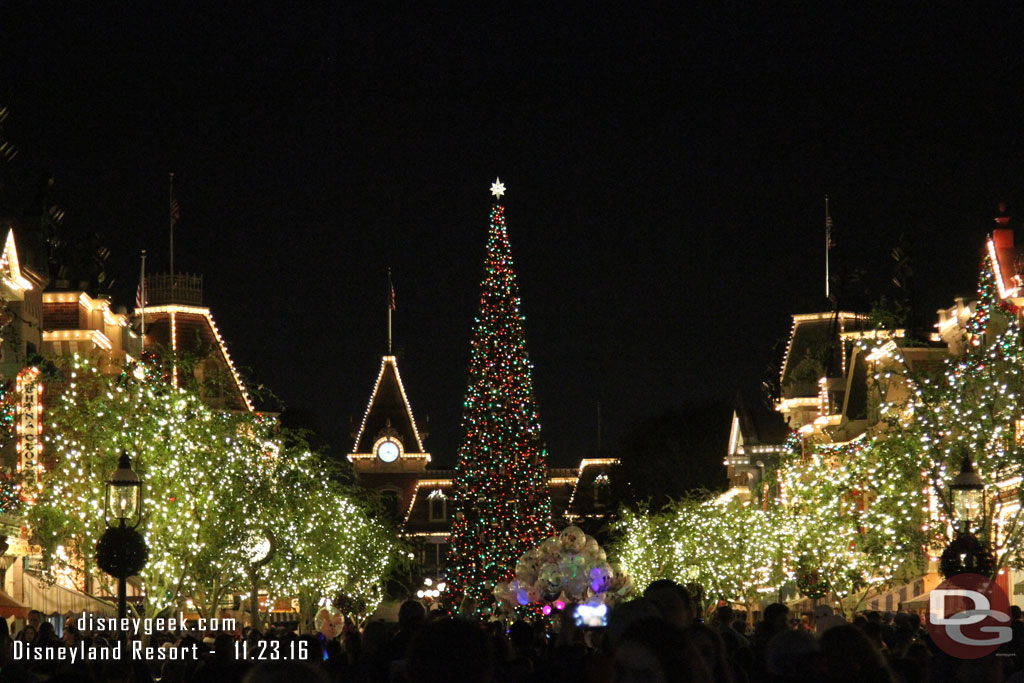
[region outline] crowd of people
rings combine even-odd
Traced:
[[[109,647],[114,643],[102,634],[80,633],[69,619],[61,635],[37,613],[13,636],[0,618],[0,681],[42,681],[144,683],[302,683],[448,683],[625,683],[642,682],[731,683],[869,683],[1024,682],[1024,622],[1017,607],[1011,612],[1013,640],[988,656],[967,660],[950,657],[932,643],[918,616],[904,611],[893,614],[865,613],[848,620],[822,604],[812,614],[794,615],[780,602],[767,606],[752,629],[729,605],[716,608],[707,620],[682,586],[664,579],[650,584],[642,596],[614,607],[603,626],[579,624],[570,608],[553,620],[482,621],[426,611],[420,602],[408,601],[399,609],[398,624],[372,620],[359,629],[347,628],[336,638],[287,632],[154,635],[152,646],[161,656],[78,659],[54,656],[28,661],[13,656],[28,645],[52,653]]]

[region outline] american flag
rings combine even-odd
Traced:
[[[172,226],[176,224],[180,218],[180,206],[177,200],[172,193],[169,206],[170,214],[170,219]]]
[[[827,248],[830,249],[834,248],[836,246],[834,237],[833,222],[831,216],[827,214],[826,219],[826,230]]]
[[[390,270],[389,273],[389,278],[388,305],[390,310],[396,310],[395,293],[393,285],[391,281]]]
[[[145,286],[145,282],[144,278],[141,278],[136,293],[136,308],[143,308],[148,302],[148,297],[146,297]]]

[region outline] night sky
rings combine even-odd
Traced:
[[[349,417],[361,417],[386,346],[386,268],[392,267],[397,298],[394,334],[405,384],[417,418],[431,417],[429,447],[439,465],[454,463],[494,177],[501,177],[542,423],[554,465],[567,465],[595,449],[599,401],[607,444],[640,419],[686,404],[731,401],[738,388],[756,388],[792,313],[822,309],[824,303],[824,194],[831,194],[836,232],[835,267],[860,282],[843,286],[843,308],[862,308],[889,287],[889,250],[906,234],[916,272],[914,302],[923,318],[974,289],[979,249],[1000,199],[1023,211],[1021,34],[1016,17],[955,15],[805,14],[803,9],[654,10],[490,7],[471,11],[423,10],[414,2],[382,9],[345,3],[289,3],[275,9],[125,2],[0,11],[0,103],[12,110],[4,132],[21,153],[1,171],[8,201],[27,200],[41,171],[53,172],[70,230],[100,233],[111,248],[120,304],[132,303],[140,249],[148,249],[151,269],[167,267],[167,173],[174,170],[182,216],[176,234],[176,268],[205,274],[205,295],[236,362],[295,409],[313,409],[339,451],[350,448]]]

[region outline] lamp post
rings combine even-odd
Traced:
[[[133,469],[127,452],[122,451],[117,468],[107,482],[104,510],[104,519],[108,529],[115,528],[120,531],[120,551],[122,558],[127,554],[125,529],[136,529],[141,522],[142,508],[142,481]],[[115,574],[118,580],[118,617],[123,620],[126,616],[126,582],[128,574],[123,568]]]
[[[965,454],[963,458],[960,471],[949,485],[954,517],[954,537],[942,553],[940,564],[941,573],[947,577],[965,573],[990,574],[994,569],[994,558],[991,550],[986,542],[971,533],[972,526],[979,529],[984,516],[984,483],[975,470],[969,455]]]

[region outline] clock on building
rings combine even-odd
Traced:
[[[382,461],[386,463],[394,462],[400,456],[400,447],[397,441],[390,439],[384,439],[377,444],[376,453],[377,457]]]

